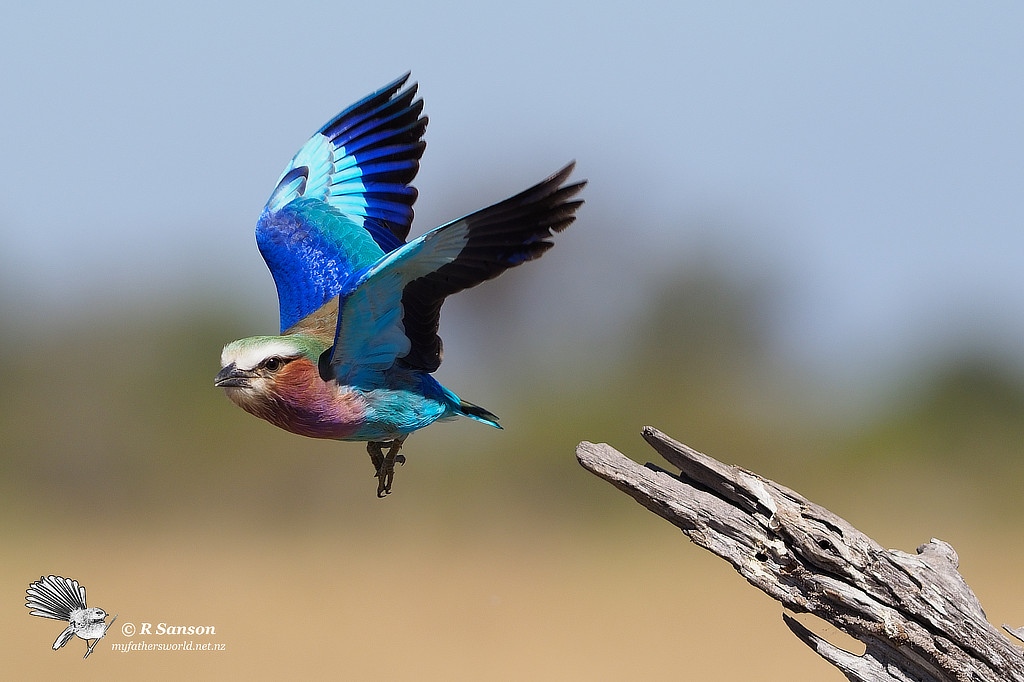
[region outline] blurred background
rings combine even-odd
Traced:
[[[606,441],[641,462],[656,459],[638,435],[646,423],[716,457],[773,478],[831,509],[886,546],[910,551],[933,536],[952,543],[993,624],[1024,625],[1020,530],[1024,468],[1024,247],[1021,5],[1007,2],[973,6],[869,2],[853,8],[813,3],[290,3],[185,1],[171,4],[39,2],[8,6],[0,30],[0,232],[0,341],[0,508],[5,560],[0,568],[0,636],[12,678],[315,677],[406,679],[844,679],[787,633],[778,606],[676,530],[578,467],[573,452],[579,440]],[[292,153],[334,113],[411,68],[430,118],[414,234],[522,190],[574,157],[589,183],[579,220],[544,259],[449,301],[441,321],[447,356],[438,379],[502,417],[503,432],[468,421],[435,426],[410,438],[392,497],[379,501],[363,445],[314,441],[287,434],[236,409],[212,384],[224,342],[277,329],[276,292],[251,235],[260,210]],[[81,640],[54,654],[59,623],[29,616],[23,604],[27,583],[49,572],[76,578],[118,622],[86,663]],[[215,626],[216,636],[134,640],[221,642],[224,652],[115,652],[123,622]]]

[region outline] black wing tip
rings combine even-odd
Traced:
[[[550,232],[555,233],[563,231],[576,220],[576,213],[585,202],[582,198],[575,198],[586,186],[588,182],[585,178],[569,184],[564,184],[575,169],[576,161],[572,160],[562,169],[554,174],[546,181],[540,185],[550,189],[543,200],[543,204],[549,207],[548,219]]]
[[[370,97],[388,92],[392,95],[406,85],[407,82],[411,76],[411,70],[407,70],[405,73],[386,85],[380,88],[374,93]],[[409,83],[408,89],[415,92],[418,84],[415,82]]]
[[[585,202],[581,199],[573,199],[587,184],[587,180],[582,180],[569,184],[565,184],[575,167],[575,161],[572,161],[560,170],[533,186],[489,208],[481,210],[477,215],[487,215],[496,222],[504,222],[511,225],[532,214],[543,224],[551,228],[553,232],[560,232],[573,222],[575,213]]]
[[[341,122],[351,117],[355,117],[382,106],[387,106],[399,102],[399,108],[416,108],[416,116],[421,111],[423,106],[422,99],[413,101],[418,90],[418,82],[407,83],[412,71],[408,71],[393,81],[363,97],[340,112],[324,125],[318,132],[332,138]]]
[[[382,95],[387,92],[387,100],[396,100],[403,99],[408,101],[410,107],[418,107],[417,113],[422,110],[423,104],[422,98],[415,100],[419,85],[416,81],[408,82],[411,75],[411,69],[401,76],[375,93],[370,97]]]
[[[546,200],[556,203],[561,203],[580,192],[588,184],[586,179],[580,180],[570,184],[565,184],[575,169],[576,161],[572,160],[562,168],[540,182],[512,197],[507,201],[514,202],[532,202]]]
[[[575,159],[571,159],[563,168],[555,172],[549,179],[559,178],[559,184],[565,181],[574,170],[577,163]]]
[[[572,159],[562,168],[554,173],[546,180],[539,184],[546,184],[550,182],[561,186],[566,182],[575,169],[577,164],[576,160]],[[578,186],[580,189],[587,184],[587,180],[583,179],[570,186]]]

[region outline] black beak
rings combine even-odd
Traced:
[[[257,376],[255,372],[250,370],[244,370],[237,368],[236,363],[232,363],[220,370],[215,379],[215,386],[226,388],[230,387],[245,388],[249,388],[251,385],[250,381]]]

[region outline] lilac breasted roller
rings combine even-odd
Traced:
[[[280,335],[248,337],[225,345],[215,382],[235,404],[287,431],[314,438],[365,441],[378,479],[378,496],[389,494],[403,442],[410,433],[438,421],[463,416],[500,428],[496,415],[455,395],[432,377],[443,356],[438,330],[440,309],[447,296],[491,279],[512,267],[541,256],[553,245],[549,238],[571,224],[582,201],[574,198],[586,182],[567,183],[573,163],[528,190],[407,241],[417,192],[410,184],[418,172],[427,120],[407,74],[339,113],[303,145],[281,176],[256,225],[256,241],[276,283],[280,307]]]

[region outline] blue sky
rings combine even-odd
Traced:
[[[575,157],[589,184],[581,220],[532,274],[517,280],[552,319],[575,313],[581,326],[593,330],[640,302],[652,280],[709,255],[739,277],[773,279],[778,298],[773,314],[780,349],[795,359],[842,373],[976,337],[1021,361],[1024,326],[1024,124],[1021,117],[1024,76],[1024,6],[1019,4],[871,3],[477,3],[60,3],[38,2],[10,6],[0,27],[0,179],[1,285],[20,310],[53,315],[115,300],[172,298],[209,291],[265,316],[271,331],[276,317],[273,285],[252,242],[252,226],[280,171],[307,137],[342,107],[411,68],[430,116],[414,233],[514,193]]]

